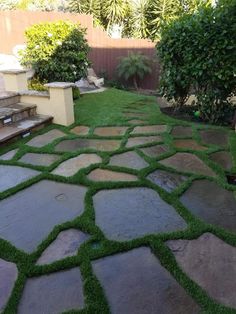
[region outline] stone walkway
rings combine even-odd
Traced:
[[[233,313],[236,307],[236,189],[227,183],[224,171],[230,171],[234,165],[230,149],[228,133],[214,129],[177,125],[145,125],[145,115],[127,110],[125,114],[131,122],[124,126],[90,128],[86,126],[77,126],[70,130],[51,129],[33,137],[24,144],[14,147],[0,156],[0,312],[26,314],[57,314],[67,311],[87,310],[80,313],[158,314]]]

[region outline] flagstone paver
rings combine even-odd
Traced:
[[[177,188],[183,183],[187,180],[187,177],[179,174],[173,173],[167,171],[161,170],[156,170],[147,176],[147,180],[148,179],[168,192],[171,192]]]
[[[176,153],[176,154],[170,157],[160,161],[159,162],[164,165],[170,167],[174,168],[179,171],[184,172],[195,173],[201,175],[205,175],[215,177],[216,175],[211,168],[210,168],[200,159],[195,155],[190,153]]]
[[[37,263],[39,265],[49,264],[56,261],[63,259],[67,257],[74,256],[76,255],[79,248],[84,242],[88,240],[90,236],[78,230],[74,229],[71,229],[60,232],[56,239],[51,243],[38,260]]]
[[[210,233],[205,233],[197,239],[191,240],[176,240],[168,241],[167,244],[174,254],[177,261],[184,272],[186,272],[189,277],[207,291],[209,296],[226,306],[236,308],[236,300],[235,296],[236,286],[236,248],[228,244]]]
[[[192,137],[192,128],[187,126],[175,126],[174,128],[173,126],[172,133],[171,131],[172,136],[177,137]]]
[[[123,189],[117,189],[100,191],[93,197],[94,203],[96,220],[96,224],[102,229],[108,239],[120,241],[135,239],[149,234],[153,234],[182,230],[187,226],[185,222],[177,213],[174,208],[161,199],[157,192],[148,188],[125,188]]]
[[[72,129],[71,130],[72,133],[79,135],[88,135],[89,131],[90,128],[87,126],[77,126]]]
[[[69,151],[75,151],[81,149],[95,149],[99,151],[112,151],[117,150],[120,146],[121,142],[120,140],[116,140],[96,139],[75,139],[73,140],[65,140],[59,143],[56,147],[56,151],[60,151],[64,152]]]
[[[73,219],[82,214],[84,209],[84,198],[87,188],[80,186],[61,183],[45,180],[43,180],[15,194],[8,198],[1,201],[0,220],[0,238],[7,240],[17,247],[28,252],[34,251],[44,238],[46,238],[52,230],[54,226]]]
[[[149,136],[131,137],[129,138],[126,145],[127,148],[132,148],[132,147],[144,145],[149,144],[155,142],[161,142],[163,141],[162,137],[157,135],[158,136]]]
[[[16,149],[12,150],[0,156],[0,160],[11,160],[16,154],[18,150],[19,149]]]
[[[183,195],[180,199],[183,204],[195,215],[206,222],[212,224],[222,227],[230,231],[236,232],[236,196],[234,192],[226,190],[221,187],[214,182],[206,180],[199,180],[193,182],[191,186]]]
[[[115,155],[110,158],[110,160],[109,165],[130,168],[138,170],[142,169],[149,166],[149,164],[135,152],[131,151],[132,152],[128,152],[120,154]]]
[[[6,305],[14,287],[14,285],[18,275],[18,271],[16,265],[13,263],[4,260],[0,258],[0,312],[1,314]]]
[[[130,133],[133,134],[140,134],[155,133],[159,133],[166,132],[167,130],[167,125],[150,125],[146,126],[138,126],[134,128],[134,130]]]
[[[190,139],[178,139],[173,141],[173,145],[177,148],[184,149],[188,149],[200,151],[203,151],[208,149],[209,148],[198,143],[194,140]]]
[[[97,127],[96,129],[95,127],[94,133],[95,135],[104,136],[120,136],[125,134],[128,128],[129,127]]]
[[[228,170],[229,171],[231,170],[233,166],[233,162],[232,157],[230,153],[225,151],[219,151],[221,152],[217,152],[210,155],[210,159],[220,165],[224,170]]]
[[[136,181],[138,180],[137,176],[130,174],[122,172],[117,172],[105,169],[96,169],[89,173],[88,178],[90,180],[98,182],[103,181],[127,181],[125,182],[132,181]]]
[[[179,314],[187,313],[196,314],[201,312],[199,307],[161,264],[148,247],[141,247],[127,252],[100,259],[92,262],[92,266],[96,276],[104,288],[112,313],[116,313],[129,314],[133,313],[138,314],[154,314],[158,313]]]
[[[0,165],[0,192],[2,192],[6,190],[14,187],[19,184],[24,182],[40,174],[40,172],[38,171],[17,166],[4,165]]]
[[[127,121],[128,123],[134,125],[144,124],[148,123],[144,120],[134,119],[129,120]]]
[[[149,157],[156,158],[163,154],[167,153],[169,150],[168,146],[166,145],[155,145],[153,146],[140,149],[143,153],[149,156]]]
[[[228,137],[227,133],[221,130],[216,130],[212,129],[214,130],[203,130],[199,132],[203,143],[209,145],[217,145],[225,148],[226,147],[228,146]]]
[[[95,154],[82,154],[78,156],[67,160],[60,164],[56,169],[52,171],[52,174],[68,177],[75,175],[78,171],[89,166],[93,164],[101,163],[102,161],[101,157]]]
[[[136,118],[140,118],[138,117],[143,118],[148,118],[149,116],[149,114],[148,113],[140,112],[124,112],[125,117]]]
[[[35,147],[42,147],[48,144],[49,144],[56,139],[57,139],[66,135],[66,134],[59,130],[55,129],[41,135],[39,135],[35,137],[27,143],[27,145]]]
[[[40,166],[49,166],[61,158],[61,156],[54,154],[47,154],[31,153],[27,153],[19,159],[19,161],[24,163],[29,164]]]
[[[27,280],[19,306],[17,314],[57,314],[61,313],[65,311],[74,310],[79,310],[84,308],[84,304],[83,287],[81,275],[79,268],[74,268],[69,270],[63,271],[41,276],[42,277],[31,278]]]

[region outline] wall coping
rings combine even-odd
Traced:
[[[9,70],[4,70],[0,71],[0,73],[5,74],[10,74],[15,75],[25,73],[27,73],[27,70],[19,69],[7,69]]]
[[[64,89],[71,88],[77,86],[73,83],[63,82],[54,82],[50,83],[44,84],[45,87],[50,88]]]
[[[26,91],[21,91],[19,94],[22,96],[32,96],[43,97],[48,98],[50,97],[48,92],[47,91],[43,91],[29,90],[24,90]]]

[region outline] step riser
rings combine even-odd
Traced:
[[[20,102],[20,96],[14,96],[10,97],[4,98],[2,100],[0,97],[0,107],[4,107],[6,106],[15,104]]]
[[[26,108],[24,111],[13,113],[10,115],[3,118],[0,118],[0,128],[6,126],[8,126],[15,122],[17,122],[23,119],[37,115],[36,114],[36,108]]]

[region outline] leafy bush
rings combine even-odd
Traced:
[[[87,42],[84,36],[86,31],[78,26],[80,25],[69,22],[61,21],[51,22],[36,24],[25,31],[26,41],[26,50],[22,54],[22,58],[21,63],[25,66],[32,66],[35,71],[35,76],[41,81],[45,80],[49,82],[56,81],[66,81],[73,82],[80,79],[86,75],[88,64],[88,52],[89,50]]]
[[[138,89],[138,79],[143,79],[146,74],[150,74],[151,72],[150,61],[148,57],[140,53],[130,53],[129,56],[122,58],[117,68],[118,76],[125,79],[127,81],[130,79],[132,79],[135,89]]]
[[[198,12],[192,15],[185,15],[178,20],[172,23],[163,30],[161,42],[157,46],[158,53],[162,65],[161,86],[161,93],[170,100],[174,98],[178,106],[183,105],[188,97],[194,93],[197,98],[197,103],[202,119],[214,123],[224,120],[231,115],[234,109],[229,99],[235,91],[236,83],[236,42],[235,38],[236,26],[236,0],[220,1],[216,8],[203,8]]]
[[[28,81],[28,89],[32,90],[41,91],[45,91],[49,90],[43,85],[47,83],[47,81],[45,81],[41,82],[38,78],[34,77]]]

